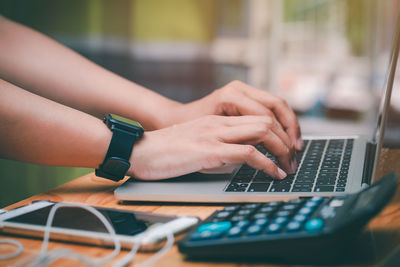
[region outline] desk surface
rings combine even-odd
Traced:
[[[122,209],[140,211],[155,212],[167,214],[197,216],[203,219],[210,215],[214,210],[222,208],[222,206],[190,204],[153,204],[133,203],[126,205],[120,203],[113,197],[113,191],[119,184],[95,177],[94,174],[88,174],[49,191],[29,198],[7,207],[7,209],[15,208],[29,203],[35,200],[41,200],[64,201],[85,203],[91,205]],[[398,190],[394,199],[388,207],[367,225],[367,230],[361,236],[356,249],[356,257],[344,265],[351,265],[370,266],[376,264],[377,259],[381,259],[388,255],[400,241],[400,190]],[[395,171],[400,174],[400,150],[392,150],[384,149],[379,162],[378,173],[379,177],[390,172]],[[213,263],[193,262],[184,261],[183,257],[178,251],[175,245],[157,264],[157,266],[213,266]],[[65,246],[90,256],[96,257],[104,256],[112,250],[98,247],[75,245],[51,242],[49,248],[51,250],[57,247]],[[17,258],[9,261],[0,261],[1,266],[10,264],[30,255],[38,253],[41,246],[41,241],[37,240],[22,238],[14,238],[22,243],[25,249],[23,254]],[[135,262],[141,262],[151,255],[146,253],[138,253]],[[57,266],[69,266],[74,263],[68,260],[57,261]],[[221,264],[221,266],[247,266],[242,264]],[[7,249],[5,246],[0,246],[0,253],[6,253]],[[268,266],[268,264],[257,264],[251,266]],[[119,257],[121,257],[127,252],[122,252]],[[369,259],[364,258],[369,254]]]

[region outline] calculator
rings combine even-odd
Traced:
[[[331,197],[309,197],[294,199],[286,202],[252,203],[228,206],[215,212],[209,217],[198,225],[178,243],[179,250],[189,258],[210,260],[215,258],[232,260],[239,259],[251,260],[256,259],[266,259],[272,262],[320,262],[334,259],[351,250],[351,245],[368,221],[381,211],[394,195],[397,187],[397,175],[393,173],[384,177],[372,185],[358,193]]]

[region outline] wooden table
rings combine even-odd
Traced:
[[[95,177],[94,174],[88,174],[49,191],[29,198],[7,207],[7,209],[15,208],[29,203],[35,200],[43,200],[76,202],[85,203],[91,205],[122,209],[140,211],[155,212],[167,214],[197,216],[204,219],[221,206],[210,205],[188,204],[132,203],[128,205],[118,202],[113,195],[113,191],[119,184]],[[379,262],[391,252],[400,242],[400,190],[398,190],[394,199],[388,207],[378,216],[370,222],[365,232],[360,236],[360,240],[356,242],[355,253],[354,259],[346,259],[344,265],[372,266]],[[251,264],[217,263],[193,262],[185,261],[183,256],[179,253],[175,245],[155,266],[212,266],[216,265],[225,266],[269,266],[261,263]],[[378,170],[378,176],[394,171],[400,174],[400,150],[394,150],[384,149],[380,159]],[[49,250],[59,247],[68,247],[92,257],[104,256],[112,250],[98,247],[67,244],[50,242]],[[0,266],[6,266],[30,255],[37,254],[41,246],[42,241],[25,238],[12,238],[21,242],[25,249],[22,255],[15,259],[7,261],[0,261]],[[59,260],[53,266],[80,266],[75,262],[68,260]],[[138,253],[134,262],[140,262],[152,255],[147,253]],[[9,248],[0,244],[0,253],[5,253]],[[119,257],[123,256],[127,252],[122,252]]]

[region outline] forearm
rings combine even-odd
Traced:
[[[9,81],[37,94],[63,104],[93,115],[99,118],[103,117],[105,113],[115,113],[139,121],[146,129],[153,129],[162,127],[163,121],[167,120],[167,110],[180,104],[127,80],[91,62],[78,54],[37,32],[18,24],[7,20],[0,16],[0,76]]]
[[[97,168],[103,161],[111,139],[111,131],[99,119],[87,114],[28,92],[0,79],[0,114],[1,118],[0,131],[0,157],[40,164],[63,166],[69,166]]]

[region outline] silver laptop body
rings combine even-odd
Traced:
[[[331,140],[343,140],[345,146],[352,140],[350,161],[347,171],[347,181],[345,185],[335,181],[333,185],[319,186],[316,179],[311,190],[303,192],[294,188],[297,180],[304,178],[299,171],[293,176],[293,182],[290,186],[282,187],[276,186],[279,190],[272,189],[273,184],[263,186],[255,182],[258,173],[254,174],[249,180],[244,181],[239,179],[237,183],[231,182],[232,178],[236,179],[241,167],[237,168],[232,174],[211,174],[193,173],[180,177],[158,181],[141,181],[132,178],[116,189],[114,193],[116,198],[120,200],[131,201],[196,202],[213,203],[236,202],[262,202],[306,196],[315,196],[338,195],[355,192],[368,185],[374,181],[374,175],[383,140],[384,132],[397,63],[399,50],[400,23],[398,18],[392,45],[390,58],[380,105],[377,118],[377,124],[372,138],[367,136],[304,136],[303,140],[308,140],[306,150],[310,148],[312,140],[324,140],[326,148],[330,143],[339,142]],[[303,159],[299,164],[299,170],[301,170]],[[254,191],[254,187],[259,189]],[[324,188],[329,190],[324,192]]]

